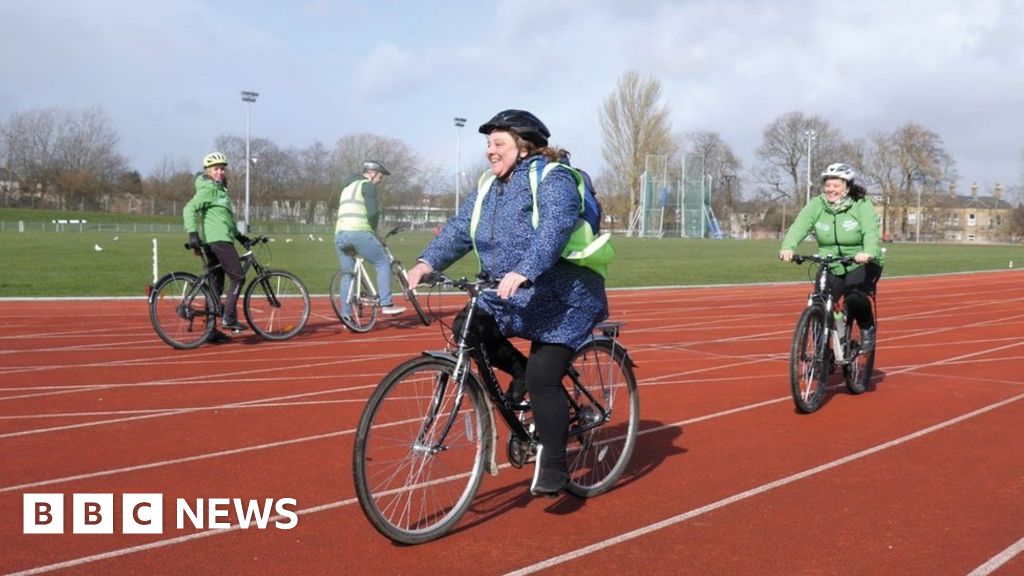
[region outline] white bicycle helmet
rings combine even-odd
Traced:
[[[852,168],[848,165],[843,163],[835,163],[828,166],[825,171],[821,174],[821,178],[824,180],[831,178],[838,178],[848,182],[852,182],[856,174]]]
[[[203,165],[204,169],[216,165],[222,165],[227,166],[228,162],[226,157],[223,153],[219,152],[212,152],[205,156],[203,161]]]

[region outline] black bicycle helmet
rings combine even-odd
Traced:
[[[550,132],[540,119],[528,111],[511,109],[500,112],[479,128],[479,133],[487,135],[497,129],[504,129],[513,130],[523,138],[539,147],[543,147],[547,145]]]

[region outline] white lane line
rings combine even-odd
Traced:
[[[678,524],[713,511],[838,467],[935,432],[1024,399],[1024,394],[1015,396],[893,440],[849,455],[709,504],[646,526],[522,568],[508,573],[506,576],[523,576],[556,566]]]
[[[909,441],[1017,401],[1024,399],[1024,393],[1015,397],[999,402],[891,441],[764,485],[648,526],[509,573],[511,575],[530,574],[604,549],[681,522],[786,485]],[[41,574],[187,542],[199,539],[237,531],[241,526],[233,525],[230,529],[206,531],[73,559],[58,563],[33,568],[12,574],[12,576],[24,576]],[[358,502],[354,497],[296,511],[301,516],[352,505]],[[787,399],[789,397],[748,406],[747,409]],[[741,410],[735,409],[719,413],[724,416]],[[714,416],[709,415],[688,422],[704,420]],[[352,432],[332,433],[324,437]],[[646,433],[656,431],[647,429]]]
[[[1004,564],[1016,556],[1024,551],[1024,537],[968,574],[968,576],[987,576],[999,568]]]

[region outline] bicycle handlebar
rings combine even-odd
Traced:
[[[470,293],[479,292],[496,289],[500,283],[501,279],[493,279],[484,273],[480,273],[473,281],[465,277],[457,279],[451,278],[440,272],[433,271],[422,277],[420,283],[430,287],[441,286],[446,286],[454,288]],[[522,288],[528,288],[532,286],[532,281],[528,280],[521,285]]]
[[[249,244],[242,244],[247,249],[251,248],[251,247],[262,243],[266,243],[270,241],[270,237],[262,235],[251,238]],[[194,249],[189,243],[185,243],[184,246],[187,249]],[[206,246],[209,244],[205,242],[202,242],[201,245]]]
[[[827,256],[815,255],[794,255],[791,261],[795,264],[801,265],[805,260],[827,265],[834,263],[839,263],[845,265],[853,264],[856,262],[854,257],[848,256],[826,255]]]

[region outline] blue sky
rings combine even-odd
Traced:
[[[0,8],[0,119],[19,111],[55,106],[73,109],[101,105],[121,138],[121,152],[145,175],[164,158],[199,160],[219,134],[244,135],[246,112],[240,90],[260,92],[252,111],[252,135],[271,139],[280,146],[302,148],[320,140],[329,148],[343,135],[367,131],[405,141],[422,157],[454,173],[457,132],[452,117],[469,119],[461,134],[463,167],[478,164],[484,146],[475,128],[498,110],[513,107],[532,110],[550,126],[554,143],[573,151],[574,163],[597,172],[602,167],[599,110],[623,73],[633,70],[661,81],[674,132],[718,131],[750,169],[764,127],[783,113],[796,110],[825,117],[849,139],[915,121],[938,133],[957,162],[961,187],[1021,184],[1024,110],[1024,46],[1018,31],[1024,15],[1022,0],[866,0],[855,3],[826,0],[631,0],[328,1],[256,2],[248,1],[2,0]]]

